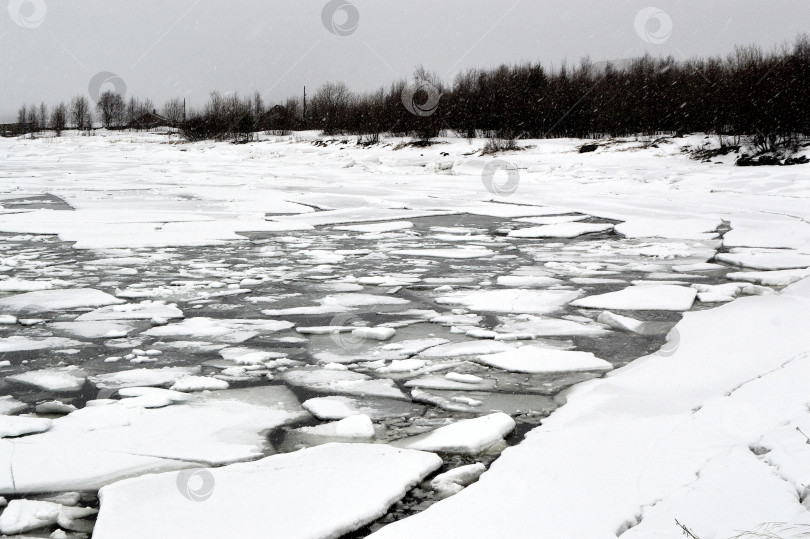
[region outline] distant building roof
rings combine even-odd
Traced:
[[[134,120],[130,125],[132,127],[145,127],[147,128],[163,126],[171,126],[172,122],[167,118],[159,114],[154,110],[151,112],[146,112]]]

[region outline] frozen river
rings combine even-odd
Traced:
[[[62,149],[45,147],[28,186],[18,179],[23,164],[5,164],[4,177],[19,181],[3,195],[0,233],[0,455],[9,463],[0,474],[0,493],[10,505],[0,520],[0,531],[89,532],[100,508],[99,537],[116,537],[155,508],[208,512],[207,506],[240,512],[234,491],[263,503],[257,486],[239,483],[241,466],[252,466],[282,487],[297,479],[272,476],[286,467],[314,466],[314,475],[300,475],[302,490],[319,490],[311,511],[325,515],[311,536],[347,533],[361,537],[458,493],[561,406],[575,384],[601,378],[645,355],[671,365],[679,359],[683,312],[697,315],[744,296],[774,297],[803,275],[806,250],[774,244],[775,234],[753,251],[750,238],[761,232],[737,192],[728,208],[701,217],[685,214],[696,206],[672,202],[664,219],[660,201],[630,209],[596,208],[604,194],[587,199],[587,185],[546,205],[541,196],[491,200],[454,199],[426,182],[426,198],[401,187],[396,201],[376,183],[386,172],[377,156],[362,171],[344,174],[330,192],[328,171],[307,192],[302,160],[350,159],[343,149],[317,157],[276,144],[279,162],[265,161],[276,178],[287,168],[289,184],[274,185],[252,160],[219,182],[227,163],[215,160],[201,170],[186,170],[185,150],[173,150],[165,163],[123,164],[112,148],[82,149],[99,162],[67,164],[81,179],[55,174],[47,165]],[[356,459],[357,493],[328,476],[348,460]],[[118,162],[125,172],[115,197],[99,187]],[[332,516],[328,499],[358,496],[357,508]],[[387,165],[393,169],[427,166],[421,154]],[[567,172],[589,184],[592,178],[576,167]],[[294,522],[299,507],[287,507],[285,521]],[[376,469],[398,471],[378,481]],[[295,502],[270,492],[281,506]],[[626,392],[648,389],[643,379]],[[626,189],[622,179],[611,188]]]

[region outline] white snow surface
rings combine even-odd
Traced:
[[[13,295],[8,297],[0,298],[0,312],[9,312],[13,314],[22,313],[36,313],[55,310],[66,310],[84,307],[96,307],[124,303],[125,301],[99,290],[88,288],[73,289],[43,290]]]
[[[42,418],[37,418],[18,416],[0,415],[0,438],[21,436],[22,435],[47,431],[51,426],[51,420]]]
[[[6,381],[55,392],[73,392],[81,390],[85,382],[86,376],[85,372],[76,368],[51,368],[27,371],[6,377]]]
[[[631,286],[619,291],[585,297],[572,302],[571,306],[601,309],[630,310],[652,310],[685,311],[690,309],[697,294],[696,290],[691,288],[677,285],[643,285],[641,286]]]
[[[77,317],[76,321],[95,320],[132,320],[151,319],[157,317],[167,319],[182,318],[183,314],[181,310],[177,308],[176,304],[168,304],[163,301],[158,301],[144,300],[139,303],[105,306]]]
[[[358,414],[349,416],[337,421],[311,427],[302,427],[296,430],[307,435],[328,438],[355,439],[367,440],[374,437],[375,433],[372,421],[366,414]]]
[[[189,538],[237,536],[244,539],[274,537],[289,539],[335,538],[357,529],[381,516],[412,487],[443,463],[439,457],[430,453],[400,449],[378,444],[341,444],[331,443],[287,454],[276,455],[253,462],[187,472],[190,479],[196,473],[209,480],[193,483],[174,472],[143,476],[116,483],[100,490],[101,510],[93,536],[97,539],[113,538],[118,539],[153,537]],[[194,494],[204,499],[193,500]]]
[[[195,317],[163,326],[154,327],[144,332],[143,335],[158,337],[180,337],[201,338],[230,343],[241,343],[258,335],[265,332],[276,332],[292,328],[294,324],[284,321],[257,319],[219,319],[203,317]]]
[[[508,235],[515,238],[573,238],[582,235],[592,233],[605,232],[613,229],[613,225],[608,223],[583,223],[572,222],[568,223],[563,223],[551,224],[535,227],[524,228],[510,231]]]
[[[14,499],[10,502],[0,517],[0,533],[11,535],[36,530],[43,527],[57,524],[68,529],[78,529],[73,527],[75,519],[80,519],[97,513],[97,509],[77,507],[41,500]]]
[[[477,360],[487,365],[512,372],[527,373],[546,373],[592,371],[607,371],[612,369],[612,364],[596,357],[590,352],[558,350],[532,345],[527,345],[516,349],[495,354],[480,355]]]
[[[503,438],[515,428],[515,421],[508,415],[501,412],[470,419],[462,420],[426,433],[415,436],[394,441],[392,445],[398,447],[435,452],[470,455],[478,455],[499,444],[504,442]]]
[[[440,304],[464,306],[474,311],[509,312],[539,314],[547,314],[558,310],[581,295],[580,291],[560,290],[536,290],[505,289],[501,290],[469,291],[457,292],[437,298],[436,302]]]
[[[153,386],[168,386],[173,384],[182,378],[188,375],[196,375],[201,371],[200,367],[166,367],[158,369],[149,369],[145,368],[129,370],[96,375],[90,377],[91,382],[101,389],[118,389],[128,387]]]

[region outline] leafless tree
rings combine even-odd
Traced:
[[[156,108],[152,100],[146,97],[142,102],[139,103],[140,107],[139,110],[140,114],[152,113],[156,113]]]
[[[51,125],[59,137],[66,126],[68,113],[67,108],[64,102],[60,102],[57,106],[53,108],[51,115]]]
[[[312,117],[315,123],[320,125],[324,132],[329,135],[338,133],[345,128],[347,117],[348,107],[352,98],[352,94],[344,83],[340,82],[335,83],[329,82],[321,86],[312,99],[311,105]]]
[[[131,126],[134,122],[140,115],[140,104],[136,98],[133,95],[129,100],[126,106],[125,113],[125,124]]]
[[[36,105],[31,105],[28,109],[28,115],[27,122],[29,131],[33,133],[39,131],[39,125],[38,120],[37,109]]]
[[[17,123],[19,126],[21,133],[27,133],[27,125],[28,117],[27,106],[23,104],[18,110],[17,119]]]
[[[107,89],[99,98],[96,107],[101,117],[102,125],[107,128],[118,127],[123,121],[126,108],[122,97],[117,93]]]
[[[184,107],[183,100],[179,98],[174,98],[167,101],[162,108],[162,114],[174,125],[180,124],[184,119]]]
[[[49,120],[47,107],[44,102],[41,102],[39,109],[39,126],[40,130],[45,130],[48,126],[48,120]]]
[[[266,111],[266,108],[260,93],[259,91],[255,91],[253,98],[253,114],[257,120],[262,117]]]
[[[86,97],[80,95],[73,98],[71,102],[69,111],[71,123],[79,130],[92,127],[92,114],[90,108],[89,102]]]

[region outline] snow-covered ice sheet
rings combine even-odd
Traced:
[[[75,289],[44,290],[13,295],[8,297],[0,298],[0,312],[25,313],[30,314],[58,310],[67,310],[85,307],[96,307],[124,303],[125,301],[99,290],[87,288]]]
[[[537,290],[503,289],[504,290],[466,291],[453,293],[437,298],[436,302],[440,304],[463,306],[475,311],[542,314],[551,313],[561,308],[581,295],[580,291],[560,290]]]
[[[317,397],[306,400],[302,403],[303,407],[316,417],[322,420],[337,420],[356,415],[367,415],[373,420],[387,419],[393,417],[404,417],[421,411],[423,407],[398,399],[358,397],[335,395],[326,397]]]
[[[479,356],[478,361],[489,366],[512,372],[529,373],[551,373],[589,371],[607,371],[612,369],[612,365],[608,362],[596,357],[589,352],[558,350],[532,345],[527,345],[510,351]]]
[[[186,337],[217,340],[221,342],[234,343],[241,343],[258,335],[265,332],[277,332],[292,328],[295,324],[283,321],[256,319],[218,319],[203,317],[194,317],[163,326],[154,327],[144,332],[144,335],[159,337]]]
[[[351,371],[339,370],[319,369],[321,370],[293,370],[284,372],[281,376],[284,381],[291,385],[322,393],[376,397],[381,397],[407,400],[406,396],[399,390],[391,379],[385,378],[373,378],[367,375]]]
[[[445,258],[452,259],[467,259],[488,258],[496,254],[496,252],[486,248],[480,247],[467,247],[453,249],[449,248],[445,249],[437,248],[432,249],[428,248],[418,249],[404,249],[391,251],[391,254],[400,256],[419,257]]]
[[[745,268],[764,271],[771,270],[804,269],[810,268],[810,254],[798,252],[791,250],[776,249],[772,250],[734,248],[730,253],[720,253],[715,257],[719,261]]]
[[[398,447],[443,453],[475,455],[503,449],[505,436],[515,428],[515,421],[508,415],[504,413],[496,413],[472,419],[465,419],[423,434],[394,441],[392,445]]]
[[[38,418],[18,416],[0,415],[0,438],[13,437],[29,434],[47,431],[51,426],[51,420],[42,418]]]
[[[652,310],[685,311],[690,309],[697,294],[696,290],[688,287],[673,285],[644,285],[642,286],[633,286],[614,292],[589,296],[573,301],[571,306],[598,309],[633,310]]]
[[[368,440],[374,437],[375,433],[374,427],[370,417],[364,414],[352,414],[340,420],[311,427],[301,427],[295,430],[298,434],[318,438],[350,440]]]
[[[157,369],[142,368],[95,375],[90,377],[90,381],[100,389],[118,389],[126,387],[151,386],[169,386],[186,376],[199,374],[202,368],[197,367],[166,367]]]
[[[72,339],[60,337],[28,337],[17,335],[13,335],[5,338],[0,338],[0,353],[5,352],[26,351],[78,347],[83,346],[82,342]]]
[[[613,225],[608,223],[583,223],[571,222],[545,225],[536,227],[523,228],[510,231],[508,236],[515,238],[572,238],[586,234],[595,233],[606,232],[613,229]]]
[[[258,461],[219,468],[193,470],[144,476],[116,483],[100,490],[101,509],[94,533],[96,539],[121,539],[165,536],[174,538],[227,537],[236,533],[242,538],[282,537],[286,539],[335,538],[357,529],[381,516],[412,487],[441,465],[441,459],[434,454],[375,444],[327,444],[291,453],[271,456]],[[171,515],[171,518],[153,518],[157,515]]]
[[[786,286],[810,276],[810,269],[789,269],[787,270],[759,271],[733,272],[727,274],[727,278],[732,280],[749,282],[767,286]]]
[[[167,304],[162,301],[155,301],[145,300],[138,303],[106,306],[78,316],[76,321],[108,320],[135,320],[159,318],[168,319],[183,318],[183,312],[177,308],[176,304]]]
[[[24,385],[40,389],[57,392],[75,392],[81,390],[85,383],[87,373],[81,369],[67,367],[69,368],[55,368],[25,371],[5,378],[7,382]]]
[[[74,336],[87,339],[110,338],[117,338],[124,337],[136,327],[135,324],[122,321],[85,320],[85,321],[60,322],[52,322],[48,327],[53,330],[66,333]]]
[[[181,469],[194,464],[223,464],[259,458],[265,442],[264,433],[276,427],[310,417],[284,386],[263,387],[263,398],[244,398],[244,391],[228,390],[205,395],[182,395],[185,402],[157,408],[128,405],[128,401],[141,397],[130,397],[110,404],[86,407],[54,420],[49,431],[39,434],[30,435],[15,441],[7,440],[0,441],[0,459],[10,464],[0,472],[0,494],[76,490],[94,490],[113,481],[144,472]]]

